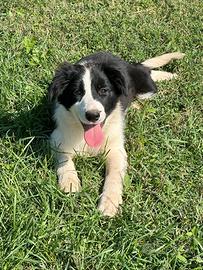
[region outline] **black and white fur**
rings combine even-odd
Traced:
[[[127,164],[127,157],[124,145],[124,120],[125,112],[128,107],[135,98],[148,98],[155,94],[157,88],[154,81],[169,79],[174,78],[175,74],[162,71],[153,71],[152,68],[163,66],[173,59],[180,59],[184,55],[180,53],[175,53],[167,54],[147,60],[142,63],[129,63],[107,52],[99,52],[83,58],[75,64],[64,62],[58,69],[49,88],[49,95],[51,100],[55,102],[54,117],[56,127],[51,136],[52,147],[56,150],[57,160],[57,173],[60,188],[66,192],[78,192],[81,188],[80,181],[77,174],[73,160],[76,153],[96,155],[100,152],[106,152],[106,172],[105,181],[98,207],[103,214],[109,216],[114,216],[117,212],[122,201],[123,180],[125,175]],[[85,143],[84,136],[84,130],[85,126],[98,124],[102,124],[102,128],[104,135],[104,140],[101,146],[97,148],[91,148]]]

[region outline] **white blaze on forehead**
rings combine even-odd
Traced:
[[[83,77],[83,81],[85,93],[86,98],[94,98],[92,97],[91,88],[91,78],[90,69],[87,69],[86,67],[85,72]]]
[[[85,94],[82,99],[81,102],[82,102],[84,106],[86,111],[93,110],[97,110],[101,112],[104,110],[103,105],[98,101],[93,98],[91,86],[91,72],[89,68],[86,68],[85,71],[83,78],[83,82],[84,86]]]

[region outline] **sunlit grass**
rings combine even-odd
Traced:
[[[0,269],[99,269],[193,269],[200,270],[203,266],[202,220],[203,212],[202,192],[203,188],[203,150],[202,86],[201,71],[201,1],[119,1],[33,1],[3,1],[0,5],[0,61],[1,65],[0,74],[0,235]],[[96,208],[104,174],[103,158],[77,158],[76,165],[83,184],[82,193],[70,196],[62,193],[57,186],[54,164],[48,145],[48,135],[52,129],[46,97],[47,87],[58,64],[65,60],[73,62],[85,55],[99,50],[108,50],[130,61],[139,61],[165,52],[180,51],[186,53],[185,58],[169,65],[165,70],[177,72],[180,76],[176,80],[160,83],[158,95],[152,100],[140,105],[140,111],[130,108],[126,121],[126,147],[128,154],[128,173],[125,179],[122,214],[113,219],[102,218]]]

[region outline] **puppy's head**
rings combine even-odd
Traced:
[[[67,110],[71,111],[76,118],[84,125],[93,125],[102,124],[115,107],[117,103],[119,96],[126,93],[126,84],[125,77],[117,67],[112,65],[95,65],[91,64],[83,65],[72,65],[66,62],[65,62],[58,69],[49,88],[49,96],[51,100],[55,100],[64,106]]]

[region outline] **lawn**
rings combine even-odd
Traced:
[[[134,269],[164,270],[173,269],[203,269],[203,103],[202,84],[201,17],[203,11],[201,1],[173,0],[167,1],[145,0],[141,1],[127,0],[102,1],[98,0],[73,1],[39,0],[5,0],[0,3],[0,164],[0,270],[41,269],[56,270],[69,269],[73,270]],[[174,62],[166,67],[166,71],[178,72],[179,78],[158,84],[159,92],[156,97],[149,101],[140,103],[140,110],[130,108],[126,120],[126,147],[128,154],[128,173],[125,179],[122,214],[112,219],[102,217],[96,208],[104,174],[104,158],[77,158],[76,163],[83,186],[81,194],[69,195],[64,194],[58,189],[54,167],[54,161],[49,149],[48,138],[52,124],[49,117],[49,105],[46,99],[47,87],[58,64],[65,60],[73,62],[85,55],[100,50],[107,50],[130,61],[140,61],[167,52],[180,51],[186,54],[183,60]]]

